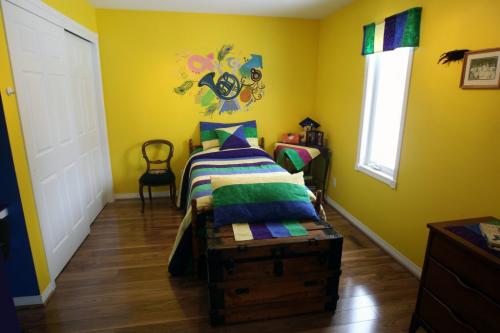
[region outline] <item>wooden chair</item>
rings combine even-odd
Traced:
[[[145,203],[143,190],[144,186],[148,186],[149,198],[150,202],[152,203],[151,187],[158,186],[169,186],[170,196],[175,207],[176,188],[175,175],[171,170],[170,161],[174,152],[174,145],[168,140],[157,139],[155,140],[146,141],[142,146],[142,154],[147,164],[147,168],[144,174],[139,178],[139,192],[142,203],[141,213],[144,212]],[[150,145],[166,145],[168,148],[168,157],[164,160],[152,160],[148,157],[147,148]],[[166,166],[165,168],[151,168],[151,164],[159,165],[163,164],[164,162]]]

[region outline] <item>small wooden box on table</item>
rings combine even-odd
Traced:
[[[417,302],[409,332],[414,333],[419,326],[425,327],[428,331],[448,333],[477,332],[481,333],[500,332],[500,258],[450,231],[448,227],[459,227],[494,220],[493,216],[481,218],[428,224],[430,231]]]
[[[308,235],[304,236],[261,240],[235,241],[231,225],[215,229],[209,221],[207,227],[207,266],[211,324],[216,325],[290,316],[299,314],[326,311],[335,311],[338,298],[338,290],[343,238],[326,221],[301,223],[308,231]]]

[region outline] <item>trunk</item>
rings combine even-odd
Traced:
[[[215,229],[209,221],[206,229],[208,282],[210,301],[210,313],[212,325],[275,318],[328,310],[335,311],[337,301],[343,238],[326,222],[313,222],[305,221],[301,224],[309,231],[307,236],[244,241],[235,241],[231,225]]]

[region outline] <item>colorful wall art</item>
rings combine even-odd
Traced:
[[[248,111],[249,107],[263,98],[265,86],[262,80],[263,76],[263,64],[261,55],[254,54],[246,55],[235,49],[233,45],[223,45],[216,53],[210,53],[206,55],[192,54],[178,54],[179,74],[182,82],[172,90],[179,95],[189,96],[194,99],[194,102],[200,105],[205,115],[211,115],[215,113],[232,113],[238,111]]]

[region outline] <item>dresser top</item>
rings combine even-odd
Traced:
[[[500,266],[500,257],[492,253],[495,250],[487,250],[482,248],[476,244],[463,238],[457,234],[449,230],[448,228],[453,227],[458,227],[477,224],[487,222],[494,220],[498,220],[497,218],[491,216],[485,217],[457,220],[443,222],[431,223],[427,226],[432,230],[439,233],[452,240],[458,243],[463,247],[473,252],[479,256]]]

